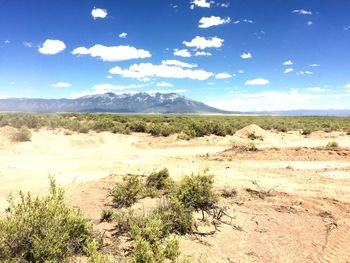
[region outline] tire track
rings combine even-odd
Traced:
[[[320,262],[325,263],[350,263],[350,223],[348,222],[343,224],[339,227],[331,232],[327,238],[325,247],[323,253],[321,257]]]

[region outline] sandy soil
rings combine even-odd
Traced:
[[[209,262],[350,262],[350,137],[340,132],[330,133],[317,132],[303,137],[298,131],[286,133],[274,133],[265,131],[253,126],[244,129],[233,136],[222,137],[210,136],[186,141],[178,140],[176,135],[165,138],[155,138],[145,134],[119,135],[107,133],[76,134],[66,135],[65,131],[51,131],[47,130],[33,131],[32,142],[14,143],[9,139],[14,129],[7,127],[0,129],[0,206],[1,212],[6,206],[6,196],[21,189],[38,194],[46,193],[48,183],[47,177],[51,173],[67,190],[67,201],[72,206],[80,207],[96,224],[96,228],[103,229],[111,226],[97,223],[102,209],[109,203],[107,196],[108,190],[121,175],[128,173],[148,174],[153,171],[166,167],[176,181],[184,175],[208,170],[215,175],[215,182],[218,189],[229,186],[237,189],[238,195],[233,198],[222,200],[235,216],[233,223],[221,225],[219,232],[212,236],[189,236],[181,237],[181,247],[184,254],[204,258]],[[247,136],[252,132],[261,137],[253,141],[259,151],[244,151],[244,147],[253,143]],[[336,149],[324,148],[329,141],[336,141],[341,147]],[[255,193],[259,188],[269,192],[269,196],[260,196]],[[141,200],[147,205],[157,200]]]

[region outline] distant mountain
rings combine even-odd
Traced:
[[[91,112],[130,113],[149,113],[172,114],[229,114],[230,112],[217,109],[200,102],[190,99],[175,93],[164,94],[158,93],[150,94],[146,93],[126,94],[118,95],[114,93],[106,93],[104,94],[84,96],[76,99],[40,99],[18,98],[0,99],[0,111],[13,112],[33,112],[42,113],[65,112]]]

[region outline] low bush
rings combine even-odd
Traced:
[[[196,175],[186,176],[181,180],[176,193],[176,196],[181,203],[185,206],[196,210],[200,210],[205,211],[213,207],[218,201],[218,197],[213,188],[213,176],[204,174],[205,175]]]
[[[338,143],[334,141],[331,141],[327,143],[326,147],[329,148],[338,148],[339,146],[339,144]]]
[[[163,204],[159,205],[155,212],[160,217],[163,222],[163,231],[167,234],[173,233],[183,235],[192,232],[193,220],[193,208],[187,207],[183,204],[176,198],[170,198]]]
[[[114,205],[117,207],[129,207],[134,204],[137,200],[138,196],[142,193],[143,187],[141,180],[139,175],[128,175],[123,178],[123,182],[119,183],[117,183],[111,193],[113,200]]]
[[[41,198],[38,197],[34,198],[28,192],[27,196],[20,192],[20,200],[17,204],[12,197],[9,200],[9,206],[6,211],[6,217],[0,220],[0,262],[66,262],[68,258],[75,254],[84,252],[90,243],[94,241],[94,236],[92,231],[92,227],[89,221],[83,217],[80,211],[66,207],[64,200],[64,195],[63,190],[57,187],[55,182],[51,177],[50,182],[50,194]]]
[[[147,177],[146,182],[146,187],[149,188],[154,188],[158,190],[162,190],[169,189],[174,183],[170,178],[168,169],[165,168],[157,172],[152,173]]]
[[[236,196],[237,195],[237,191],[233,188],[225,187],[227,188],[222,189],[221,194],[222,197],[227,198],[231,198]]]
[[[27,127],[23,126],[12,135],[12,140],[15,142],[22,142],[31,141],[32,134],[30,130]]]
[[[107,210],[102,210],[100,222],[111,222],[113,219],[114,211],[109,209]]]

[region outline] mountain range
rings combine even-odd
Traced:
[[[85,96],[74,99],[44,99],[18,98],[0,99],[0,111],[13,112],[33,112],[42,113],[65,112],[94,112],[99,113],[103,112],[118,113],[146,113],[169,114],[229,114],[232,112],[217,109],[200,102],[190,99],[175,93],[164,94],[160,93],[147,93],[125,94],[118,95],[114,93],[111,92],[103,94]]]
[[[249,111],[244,112],[236,111],[226,111],[211,107],[201,102],[196,101],[175,93],[170,93],[166,94],[160,93],[143,93],[143,92],[132,94],[116,94],[108,91],[108,93],[84,96],[74,99],[57,99],[23,98],[14,98],[0,99],[0,112],[26,112],[45,113],[68,112],[112,113],[123,113],[168,114],[246,114],[269,115],[296,116],[350,116],[350,110],[345,109],[338,110],[334,109],[324,110],[303,110],[277,111]]]

